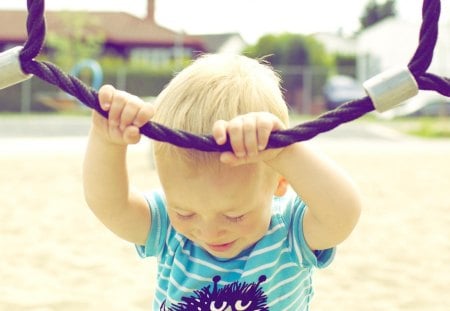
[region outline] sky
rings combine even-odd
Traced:
[[[234,32],[239,32],[248,43],[255,43],[260,36],[269,33],[289,32],[307,34],[318,32],[330,32],[334,33],[341,31],[345,34],[351,34],[359,28],[359,19],[368,0],[156,0],[156,20],[159,25],[178,31],[183,31],[189,34],[196,34]],[[97,11],[125,11],[143,18],[146,12],[146,0],[45,0],[46,9],[51,10],[67,9]],[[400,17],[417,23],[421,23],[421,14],[422,0],[397,0],[397,7]],[[0,0],[0,9],[26,9],[26,0]],[[450,0],[441,0],[443,14],[440,21],[449,21]]]

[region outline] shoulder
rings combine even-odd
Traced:
[[[287,226],[291,226],[294,220],[300,220],[303,216],[304,212],[306,209],[306,205],[304,201],[293,191],[287,191],[285,195],[281,197],[273,197],[272,212],[275,217],[279,217]]]
[[[145,257],[158,255],[163,249],[166,238],[169,231],[170,223],[166,210],[166,206],[164,193],[159,189],[144,194],[145,199],[146,199],[151,216],[151,225],[149,229],[145,245],[137,245],[137,249],[140,256]]]
[[[282,197],[278,197],[274,198],[273,209],[273,222],[275,226],[278,218],[278,223],[282,222],[286,229],[288,245],[290,246],[292,256],[294,261],[296,261],[303,267],[325,267],[330,264],[334,257],[335,253],[335,248],[313,252],[305,240],[303,222],[306,210],[308,208],[305,202],[293,191],[289,191]]]

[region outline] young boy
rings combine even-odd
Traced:
[[[158,277],[153,310],[308,310],[313,293],[311,278],[313,268],[326,266],[332,261],[336,245],[346,239],[356,224],[360,213],[360,197],[348,176],[328,160],[312,151],[302,142],[279,149],[266,149],[270,133],[288,127],[288,111],[281,92],[277,75],[266,65],[243,56],[207,55],[198,59],[175,77],[158,97],[154,106],[144,103],[136,97],[108,86],[102,87],[98,94],[102,109],[109,112],[108,121],[95,112],[84,167],[84,184],[86,200],[94,213],[109,229],[124,239],[136,244],[141,257],[154,256],[158,257]],[[232,152],[208,153],[176,147],[166,143],[154,142],[154,157],[162,188],[145,195],[129,186],[126,161],[127,145],[136,143],[140,140],[139,128],[149,120],[197,134],[212,134],[217,144],[231,143]]]

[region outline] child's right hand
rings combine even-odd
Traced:
[[[112,85],[103,85],[99,91],[99,100],[101,108],[109,113],[108,120],[95,111],[93,114],[93,127],[95,132],[108,142],[120,145],[135,144],[139,141],[141,136],[139,128],[146,124],[154,116],[154,107],[150,104],[145,102],[138,97],[123,91],[117,90]]]
[[[220,156],[220,161],[227,164],[234,166],[262,161],[269,161],[277,157],[283,149],[279,148],[266,150],[270,134],[274,131],[282,130],[286,127],[279,118],[268,112],[253,112],[238,116],[228,121],[220,120],[216,121],[213,126],[213,135],[217,144],[222,145],[229,139],[233,151],[223,152]]]

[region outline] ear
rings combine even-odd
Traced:
[[[289,185],[287,179],[283,177],[280,177],[278,181],[278,183],[274,193],[276,195],[274,196],[282,197],[287,192],[288,186]]]

